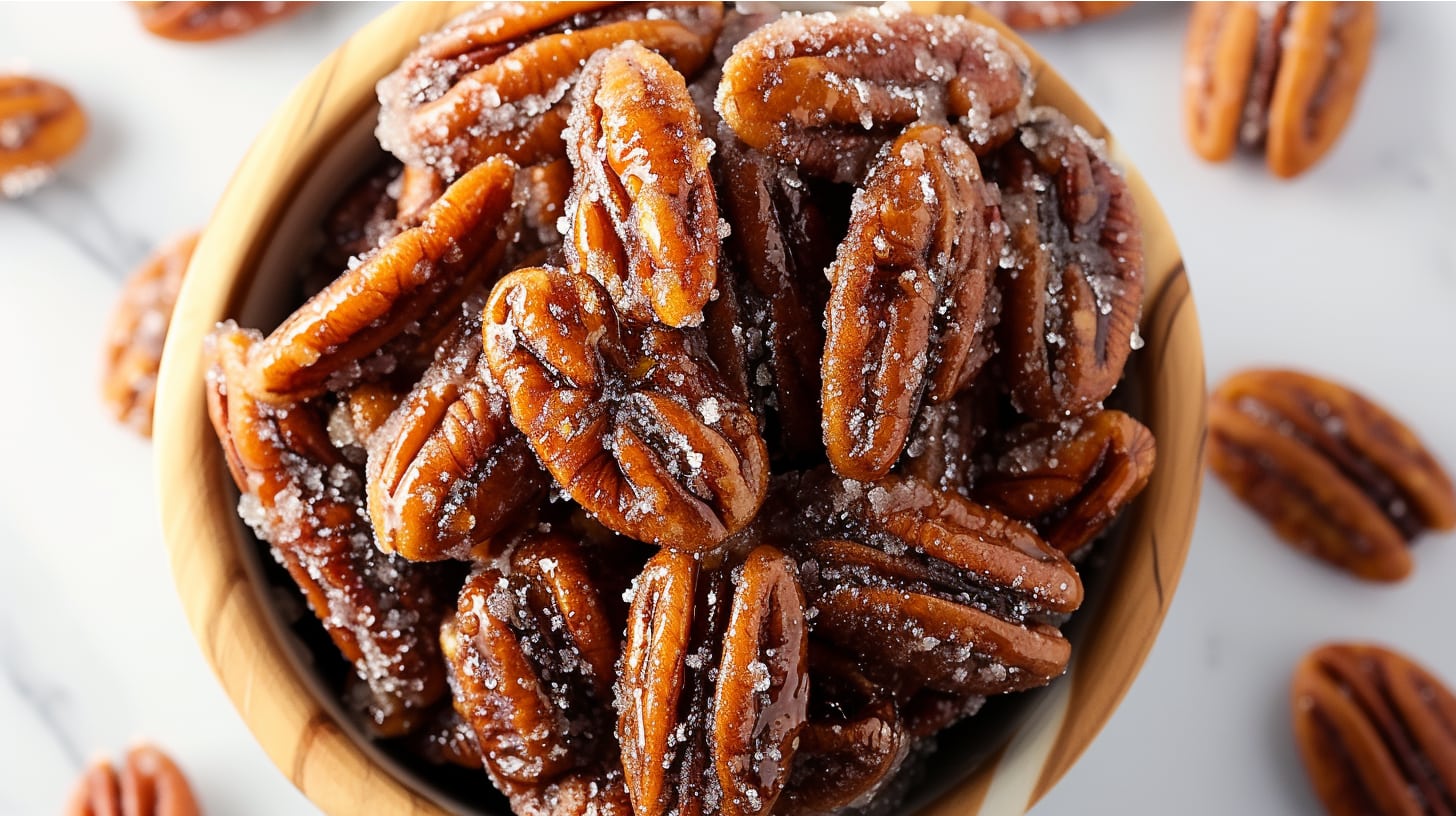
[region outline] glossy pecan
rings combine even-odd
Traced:
[[[407,745],[413,753],[432,765],[449,765],[478,770],[483,766],[483,759],[474,730],[451,704],[442,704],[437,706],[416,732],[408,736]]]
[[[573,182],[572,166],[567,159],[563,158],[522,169],[517,185],[524,198],[522,232],[525,237],[534,239],[534,245],[542,247],[556,246],[562,242],[561,219],[565,216],[567,205]]]
[[[0,197],[12,198],[21,196],[49,180],[54,166],[76,150],[87,132],[87,117],[73,96],[61,86],[35,77],[0,74]]]
[[[368,473],[369,510],[379,548],[417,561],[484,556],[500,549],[497,539],[538,505],[550,480],[536,460],[526,439],[512,426],[505,395],[484,363],[479,315],[463,321],[426,373],[390,416],[370,450]]]
[[[452,185],[428,211],[421,225],[398,234],[358,266],[348,270],[296,310],[255,349],[250,388],[266,400],[286,404],[388,372],[397,363],[393,355],[378,352],[403,335],[429,337],[454,318],[458,306],[496,272],[507,246],[516,240],[520,213],[512,198],[516,168],[511,162],[498,158],[483,163]]]
[[[286,568],[339,650],[368,688],[362,703],[377,733],[394,737],[411,729],[445,691],[445,674],[434,632],[441,617],[431,575],[398,557],[384,554],[374,544],[364,507],[361,475],[331,443],[323,418],[311,405],[275,408],[249,390],[248,361],[261,335],[225,322],[207,338],[209,415],[240,493],[239,514],[270,547],[275,558]]]
[[[1340,136],[1352,111],[1370,59],[1376,28],[1375,5],[1363,2],[1196,2],[1190,24],[1184,74],[1184,116],[1186,129],[1196,152],[1208,161],[1225,161],[1237,147],[1264,151],[1269,170],[1281,177],[1295,177],[1320,160]]]
[[[191,232],[158,251],[133,273],[124,286],[113,312],[106,340],[102,389],[103,399],[116,419],[146,438],[151,436],[157,373],[176,298],[199,235]]]
[[[485,313],[485,348],[490,368],[509,396],[512,422],[524,433],[543,464],[563,489],[610,528],[642,541],[691,550],[707,550],[748,523],[757,512],[767,487],[768,464],[764,443],[749,407],[729,394],[695,332],[618,321],[606,290],[589,276],[538,267],[514,272],[496,285]]]
[[[1133,3],[1098,0],[1089,0],[1081,2],[1074,0],[1053,0],[1049,2],[981,2],[977,5],[1012,27],[1021,30],[1040,30],[1070,27],[1102,18],[1123,11]]]
[[[197,816],[200,810],[186,777],[177,765],[160,749],[145,744],[128,750],[119,773],[108,761],[102,760],[89,767],[78,782],[65,810],[66,816]]]
[[[1031,421],[1004,432],[991,445],[989,466],[975,479],[974,498],[1036,527],[1051,546],[1071,556],[1097,537],[1143,489],[1150,477],[1156,458],[1156,442],[1151,432],[1137,420],[1119,411],[1100,411],[1089,416],[1070,419],[1059,423]]]
[[[827,273],[831,284],[826,314],[826,336],[821,365],[824,441],[830,462],[840,474],[857,479],[874,479],[887,474],[903,450],[922,397],[936,403],[948,399],[973,379],[990,354],[988,335],[995,321],[994,299],[987,296],[1004,234],[992,193],[982,181],[979,165],[968,144],[957,133],[936,124],[909,127],[879,158],[855,196],[848,233]]]
[[[619,740],[628,790],[638,816],[721,814],[770,814],[787,780],[808,708],[807,639],[803,599],[792,560],[772,546],[758,546],[737,567],[705,570],[694,556],[665,550],[650,560],[634,586],[617,694]]]
[[[210,41],[228,38],[247,33],[258,27],[290,16],[310,4],[305,2],[280,2],[270,0],[265,2],[133,2],[143,27],[154,35],[171,40],[193,42]]]
[[[739,43],[724,66],[716,104],[724,119],[745,143],[809,173],[842,182],[858,182],[880,147],[913,122],[956,122],[977,152],[988,151],[1008,139],[1028,108],[1033,83],[1025,55],[990,29],[960,17],[918,15],[903,7],[785,17],[754,32]]]
[[[692,75],[706,62],[723,19],[719,3],[588,3],[489,3],[467,12],[427,39],[398,69],[379,83],[378,93],[382,106],[377,135],[382,146],[410,165],[429,166],[451,180],[492,156],[502,154],[526,166],[565,155],[562,135],[570,105],[570,92],[584,63],[596,52],[630,40],[664,55],[677,69]]]
[[[412,165],[405,165],[399,177],[399,188],[397,197],[398,221],[408,226],[414,226],[422,221],[430,206],[443,195],[447,187],[444,178],[433,169]]]
[[[1142,344],[1136,330],[1144,291],[1142,235],[1135,204],[1125,181],[1102,153],[1102,145],[1053,109],[1039,108],[1013,141],[997,154],[988,174],[1000,184],[1002,214],[1010,230],[996,283],[1003,295],[999,336],[1012,403],[1024,414],[1049,421],[1097,408],[1118,384],[1131,351]]]
[[[664,58],[636,43],[625,43],[591,57],[582,72],[571,111],[568,154],[576,173],[570,206],[571,239],[566,245],[568,266],[591,275],[605,286],[622,317],[638,321],[657,320],[670,327],[697,325],[717,283],[719,216],[709,163],[713,143],[703,136],[700,120],[683,78]]]
[[[404,397],[390,385],[382,382],[361,383],[340,396],[339,400],[329,415],[327,427],[331,441],[350,462],[356,465],[366,465],[368,452],[374,444],[375,438]]]
[[[1254,370],[1231,376],[1212,395],[1209,412],[1209,466],[1248,505],[1267,519],[1284,541],[1368,580],[1400,580],[1412,569],[1407,545],[1423,528],[1450,529],[1456,526],[1456,492],[1448,475],[1412,431],[1378,405],[1340,384],[1292,371]]]
[[[921,407],[898,470],[942,490],[970,495],[972,485],[981,469],[978,459],[988,435],[999,426],[1003,409],[1001,396],[995,382],[982,380],[947,401]]]
[[[1296,741],[1315,791],[1331,816],[1363,816],[1367,814],[1456,814],[1456,697],[1439,679],[1404,655],[1372,644],[1330,644],[1317,649],[1304,658],[1294,672],[1292,684],[1293,727]]]

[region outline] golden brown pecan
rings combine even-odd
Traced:
[[[758,546],[738,566],[704,571],[695,556],[663,550],[650,561],[634,586],[617,694],[619,740],[628,789],[638,816],[721,813],[730,816],[771,813],[788,777],[808,707],[807,640],[803,599],[792,560],[774,547]]]
[[[911,123],[956,121],[978,153],[990,150],[1010,137],[1029,104],[1032,82],[1026,57],[990,29],[960,17],[918,15],[902,9],[860,10],[845,13],[787,16],[756,31],[741,41],[724,67],[716,105],[726,121],[746,144],[811,173],[842,182],[858,182],[880,147]]]
[[[142,24],[151,34],[171,40],[195,42],[218,40],[244,34],[258,27],[290,16],[310,4],[305,2],[280,2],[270,0],[266,2],[133,2]]]
[[[922,397],[936,403],[951,398],[975,377],[991,352],[988,336],[995,319],[994,300],[987,297],[1004,233],[991,191],[982,182],[979,165],[969,145],[952,130],[936,125],[917,125],[907,129],[878,160],[855,196],[848,234],[827,272],[831,286],[826,315],[826,337],[821,366],[824,441],[830,461],[840,474],[857,479],[875,479],[888,473],[904,448]]]
[[[452,180],[491,156],[502,154],[526,166],[565,155],[562,134],[570,105],[570,91],[583,65],[596,52],[630,40],[664,55],[678,70],[692,75],[706,62],[723,19],[719,3],[489,3],[468,12],[422,43],[400,68],[378,84],[382,106],[377,134],[382,146],[410,165],[429,166]]]
[[[507,246],[516,240],[520,214],[512,198],[516,167],[499,157],[483,163],[452,185],[426,213],[423,223],[394,237],[357,267],[348,270],[295,311],[255,349],[250,388],[267,401],[286,403],[318,395],[330,388],[344,388],[393,369],[395,357],[377,352],[403,335],[428,338],[455,317],[458,306],[496,272]]]
[[[408,732],[446,690],[445,675],[434,632],[441,616],[430,573],[375,547],[364,508],[361,474],[345,460],[331,442],[322,417],[310,404],[279,408],[259,399],[249,388],[247,362],[262,336],[225,322],[207,340],[209,414],[240,493],[239,512],[286,569],[342,654],[366,685],[361,702],[376,731],[387,737]]]
[[[975,479],[974,498],[1036,527],[1050,545],[1071,556],[1097,537],[1141,491],[1151,476],[1156,457],[1156,444],[1151,432],[1134,418],[1119,411],[1103,411],[1059,423],[1030,421],[999,435],[991,446],[989,467]]]
[[[1203,2],[1194,4],[1185,63],[1184,114],[1186,128],[1196,153],[1211,161],[1225,161],[1238,146],[1264,151],[1271,172],[1286,178],[1300,174],[1321,159],[1339,137],[1351,113],[1370,58],[1376,30],[1375,4],[1362,2]]]
[[[751,521],[766,492],[768,465],[765,447],[750,408],[730,395],[702,347],[702,336],[694,332],[618,321],[606,290],[589,276],[538,267],[514,272],[496,285],[485,313],[485,348],[490,369],[509,396],[512,422],[526,435],[541,462],[571,497],[612,529],[642,541],[691,550],[707,550]]]
[[[429,168],[410,165],[405,165],[399,177],[398,208],[398,221],[408,226],[414,226],[422,221],[430,206],[444,194],[447,186],[440,174]]]
[[[719,216],[709,164],[713,143],[702,135],[701,123],[683,78],[663,57],[633,42],[595,54],[582,71],[571,112],[568,153],[576,174],[569,208],[572,234],[566,246],[568,265],[597,279],[606,287],[622,317],[641,322],[656,320],[673,327],[699,324],[716,282],[719,250]]]
[[[1293,724],[1295,737],[1315,791],[1331,816],[1402,815],[1414,816],[1456,813],[1456,696],[1435,676],[1405,656],[1379,646],[1364,644],[1329,644],[1309,653],[1295,670],[1292,683]]]
[[[418,383],[393,412],[370,449],[368,473],[369,510],[379,548],[415,561],[484,557],[500,549],[497,539],[537,506],[549,482],[524,437],[511,424],[506,398],[483,361],[479,314],[462,323]]]
[[[1424,528],[1445,529],[1456,527],[1456,495],[1449,476],[1412,431],[1378,405],[1339,384],[1292,371],[1254,370],[1231,376],[1213,393],[1209,411],[1209,466],[1232,490],[1273,525],[1275,531],[1284,541],[1368,580],[1399,580],[1408,574],[1412,565],[1406,545]]]
[[[1000,184],[1002,213],[1010,232],[996,283],[1003,296],[999,335],[1013,405],[1032,418],[1052,420],[1097,408],[1118,383],[1131,350],[1142,345],[1136,330],[1144,294],[1142,232],[1133,199],[1123,177],[1108,163],[1098,143],[1056,111],[1040,107],[1012,142],[996,155],[990,175]]]
[[[0,74],[0,198],[13,198],[25,194],[49,180],[54,166],[73,152],[84,138],[87,128],[87,117],[70,93],[58,85],[35,77]]]
[[[191,232],[158,251],[128,279],[115,306],[106,340],[102,396],[116,419],[146,438],[151,436],[157,372],[174,305],[199,235]]]
[[[1012,27],[1021,30],[1037,30],[1061,28],[1078,25],[1120,12],[1130,7],[1133,3],[1098,0],[1079,1],[1073,0],[1055,0],[1048,2],[980,2],[976,4]]]
[[[200,809],[184,774],[164,752],[153,746],[141,745],[128,750],[119,774],[108,761],[102,760],[89,767],[79,781],[66,808],[66,816],[198,816]]]
[[[573,182],[573,171],[569,161],[563,158],[522,169],[517,185],[524,199],[522,233],[525,238],[534,239],[535,245],[545,247],[559,244],[563,241],[558,222],[566,215],[567,205]]]

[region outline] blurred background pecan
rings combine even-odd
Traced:
[[[152,34],[166,39],[196,42],[217,40],[244,34],[258,27],[290,16],[310,4],[306,2],[280,2],[273,0],[262,2],[132,2],[142,24]]]
[[[87,116],[72,95],[63,86],[35,77],[0,74],[0,198],[20,197],[50,179],[54,166],[74,152],[83,140],[88,127]]]
[[[1021,30],[1038,30],[1071,27],[1118,13],[1132,6],[1131,2],[1092,0],[1080,2],[1069,0],[1042,2],[1034,0],[1027,2],[981,2],[977,5],[1012,27]],[[937,3],[944,13],[951,10],[947,6],[960,5],[953,3]],[[913,4],[918,8],[922,4]]]
[[[161,750],[147,744],[129,749],[119,771],[104,759],[90,766],[79,781],[65,810],[66,816],[197,816],[201,812],[187,779],[178,766]]]

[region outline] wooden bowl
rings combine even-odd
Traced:
[[[263,575],[265,554],[236,516],[237,498],[205,412],[201,340],[218,320],[237,317],[245,326],[272,327],[294,306],[283,293],[326,207],[369,155],[377,103],[373,86],[413,48],[421,35],[436,29],[464,8],[464,4],[402,5],[382,14],[319,66],[284,104],[244,159],[196,250],[167,341],[157,399],[156,446],[164,528],[178,590],[198,642],[239,712],[276,765],[327,813],[443,814],[463,807],[386,756],[366,738],[315,676],[310,657],[282,621]],[[1068,627],[1075,654],[1068,675],[1040,692],[997,700],[985,713],[946,733],[914,804],[933,814],[1022,813],[1048,791],[1086,749],[1131,685],[1161,625],[1190,545],[1201,480],[1205,393],[1202,351],[1193,301],[1173,234],[1155,198],[1099,120],[1062,79],[1016,36],[976,10],[965,12],[1000,29],[1030,55],[1037,78],[1037,102],[1054,105],[1107,144],[1126,173],[1144,222],[1148,292],[1140,331],[1147,345],[1135,355],[1117,401],[1153,429],[1159,443],[1158,466],[1145,492],[1101,550],[1103,563],[1088,570],[1088,602]]]

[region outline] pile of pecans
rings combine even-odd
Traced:
[[[992,30],[958,17],[923,16],[892,8],[835,14],[752,16],[695,3],[482,5],[430,36],[381,84],[380,143],[395,156],[348,193],[327,220],[319,289],[270,334],[222,323],[207,342],[209,411],[241,495],[239,511],[285,567],[355,674],[344,694],[383,738],[399,738],[429,759],[484,769],[518,814],[820,814],[889,801],[885,783],[940,730],[976,712],[986,697],[1044,685],[1065,672],[1072,648],[1058,629],[1084,598],[1076,560],[1145,485],[1155,461],[1153,435],[1128,414],[1102,408],[1136,345],[1143,281],[1140,223],[1126,183],[1096,141],[1054,109],[1034,107],[1027,59]]]

